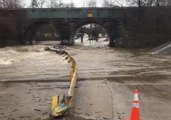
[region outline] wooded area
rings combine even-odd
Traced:
[[[61,8],[72,7],[76,7],[75,3],[73,2],[72,1],[72,0],[66,3],[64,0],[31,0],[31,2],[28,6],[23,0],[0,0],[0,8]],[[171,0],[103,0],[102,4],[101,2],[101,7],[116,7],[131,6],[135,6],[139,7],[146,6],[170,6],[171,4]],[[86,2],[85,1],[83,2],[82,7],[100,7],[98,6],[97,5],[98,1],[96,0],[90,0]]]

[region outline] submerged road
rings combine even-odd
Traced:
[[[121,49],[114,49],[106,47],[99,48],[75,46],[76,47],[67,47],[66,49],[76,60],[79,66],[77,91],[73,107],[66,116],[58,119],[65,120],[126,120],[130,117],[133,99],[133,89],[139,89],[141,120],[170,120],[171,118],[171,62],[171,56],[161,55],[151,55],[147,54],[147,50],[139,49],[135,50]],[[64,61],[62,56],[45,51],[44,50],[45,45],[35,45],[37,46],[14,47],[9,47],[0,49],[0,120],[48,120],[50,109],[51,99],[53,95],[61,95],[66,92],[69,87],[69,75],[70,65],[65,61]]]

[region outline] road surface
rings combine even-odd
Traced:
[[[66,51],[70,53],[76,60],[79,66],[77,92],[74,101],[74,105],[67,115],[58,119],[65,120],[126,120],[130,117],[133,99],[133,89],[139,89],[141,120],[171,120],[171,64],[171,56],[161,55],[153,55],[147,54],[149,50],[147,49],[138,49],[134,50],[103,47],[95,47],[87,46],[85,47],[78,45],[71,47],[67,47]],[[44,51],[45,45],[37,45],[33,46],[22,46],[2,48],[0,50],[0,120],[49,120],[51,99],[53,95],[61,95],[67,92],[69,85],[69,75],[70,65],[64,60],[62,56],[50,52]]]

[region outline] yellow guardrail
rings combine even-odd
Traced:
[[[46,48],[45,50],[56,52],[60,54],[63,54],[65,58],[68,62],[69,63],[71,63],[70,78],[70,85],[67,95],[64,94],[62,99],[63,100],[59,101],[59,96],[54,96],[52,97],[51,108],[51,117],[58,117],[63,115],[72,107],[73,99],[75,95],[75,91],[77,82],[77,77],[78,67],[76,63],[76,62],[73,57],[70,56],[67,52],[63,51],[62,51],[55,49]]]

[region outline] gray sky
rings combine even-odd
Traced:
[[[68,3],[71,2],[75,2],[73,3],[77,6],[75,7],[87,7],[87,3],[92,0],[60,0],[63,1],[67,3],[68,1]],[[25,3],[26,7],[29,7],[31,0],[24,0],[24,5]],[[103,0],[96,0],[98,8],[99,7],[101,7],[101,5],[103,2]],[[121,4],[125,6],[126,4],[125,0],[115,0],[113,1],[119,1],[121,2],[117,5]],[[118,2],[115,3],[117,4]],[[49,0],[45,0],[47,1]],[[109,0],[109,1],[110,1],[111,0]]]

